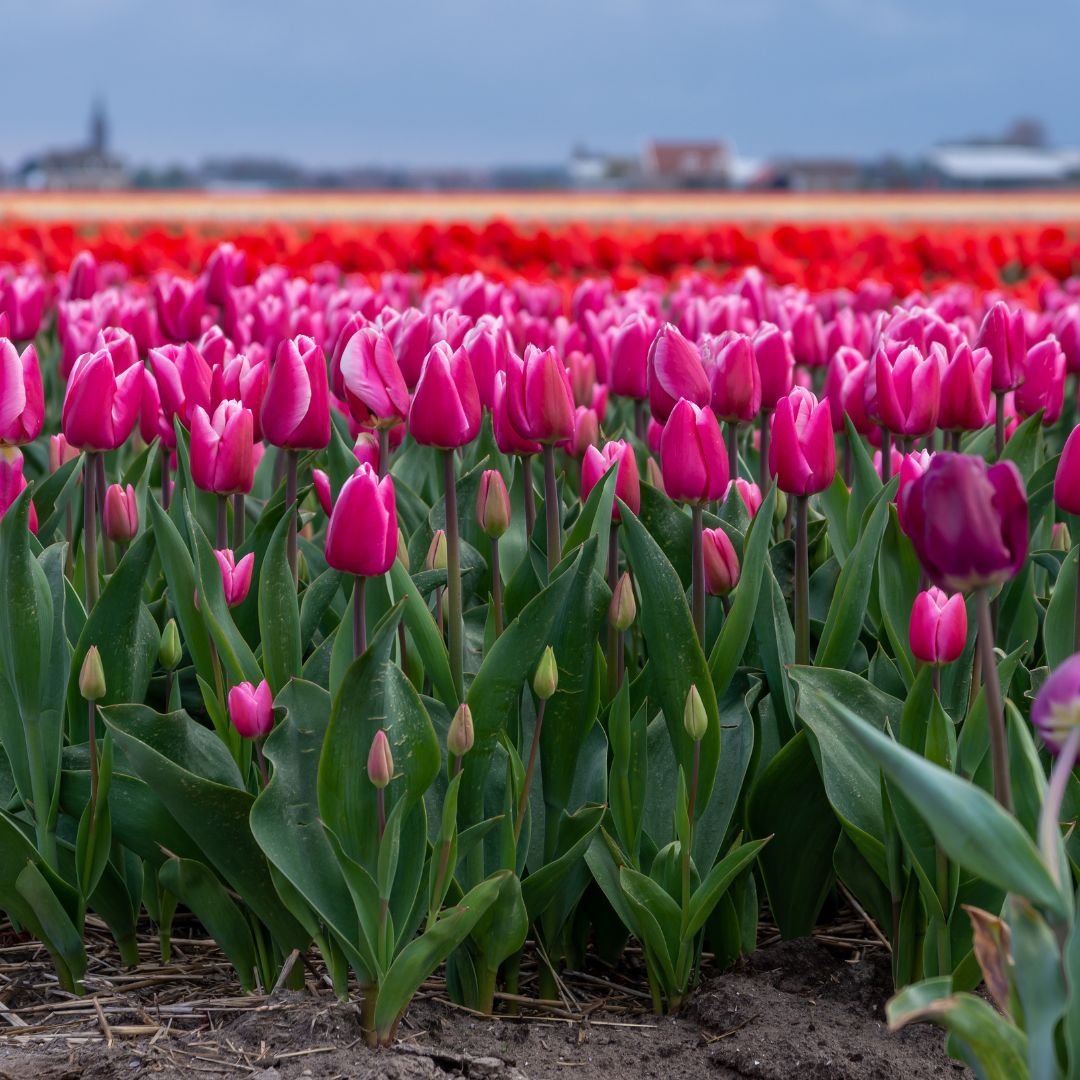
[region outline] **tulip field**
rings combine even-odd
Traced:
[[[0,224],[0,946],[34,943],[32,975],[0,985],[0,1022],[27,1041],[47,1009],[91,1000],[110,1048],[124,1024],[160,1023],[102,1011],[101,981],[183,969],[195,942],[213,943],[229,1002],[303,992],[356,1005],[350,1055],[403,1053],[438,994],[444,1046],[465,1023],[604,1023],[649,1033],[700,1018],[763,943],[809,939],[878,956],[889,988],[882,1017],[899,1047],[919,1022],[944,1028],[946,1045],[923,1074],[892,1063],[820,1076],[952,1075],[945,1052],[984,1080],[1080,1078],[1080,518],[1080,231],[1031,225],[650,227],[473,225],[99,226]],[[814,1036],[796,1036],[773,1073],[736,1059],[745,1018],[734,1014],[682,1066],[696,1074],[721,1051],[725,1076],[793,1076],[813,1056]],[[552,1075],[566,1063],[554,1052],[508,1075]]]

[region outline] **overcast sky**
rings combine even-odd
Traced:
[[[0,0],[5,45],[1,68],[0,161],[12,164],[33,150],[83,141],[91,99],[99,93],[108,105],[113,147],[130,161],[162,163],[244,152],[293,158],[311,164],[561,163],[578,141],[610,152],[636,152],[649,137],[724,138],[742,155],[915,153],[945,138],[998,131],[1016,116],[1041,117],[1055,143],[1080,145],[1080,87],[1076,77],[1080,6],[1075,0],[1045,0],[1036,6],[1009,0],[356,0]]]

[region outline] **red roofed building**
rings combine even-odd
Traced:
[[[675,188],[701,188],[724,187],[729,186],[731,160],[729,148],[722,142],[670,142],[654,141],[647,144],[643,154],[642,171],[645,182],[656,187]]]

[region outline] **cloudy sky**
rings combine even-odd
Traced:
[[[1036,8],[1008,0],[367,0],[0,0],[5,46],[0,78],[5,103],[0,120],[0,162],[13,163],[37,148],[80,142],[93,95],[106,100],[115,148],[131,161],[160,164],[242,152],[289,157],[311,164],[560,163],[578,141],[610,152],[635,152],[649,137],[727,138],[744,157],[774,153],[871,155],[887,150],[913,154],[945,138],[996,131],[1017,116],[1041,117],[1055,143],[1080,144],[1076,51],[1080,36],[1080,5],[1074,0],[1045,0]]]

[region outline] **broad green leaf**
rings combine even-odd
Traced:
[[[1077,563],[1080,547],[1073,547],[1062,565],[1050,597],[1045,616],[1043,631],[1047,664],[1052,670],[1073,654],[1075,602],[1077,579]]]
[[[25,925],[35,930],[54,958],[62,962],[61,970],[70,982],[69,989],[81,991],[81,982],[85,974],[87,961],[81,928],[76,926],[40,868],[35,862],[28,860],[14,881],[14,888],[34,913]]]
[[[1055,1030],[1067,1007],[1067,997],[1058,942],[1054,934],[1034,908],[1021,897],[1012,895],[1008,903],[1013,965],[1012,975],[1023,1012],[1031,1080],[1060,1080],[1062,1075],[1058,1064]]]
[[[259,625],[262,643],[262,661],[271,690],[276,696],[290,679],[300,675],[302,656],[300,620],[296,590],[287,558],[287,544],[290,514],[282,517],[275,530],[262,562],[258,585]]]
[[[683,937],[692,937],[702,928],[723,895],[736,878],[756,857],[758,853],[768,842],[766,838],[737,846],[713,866],[691,897],[688,923],[683,933]]]

